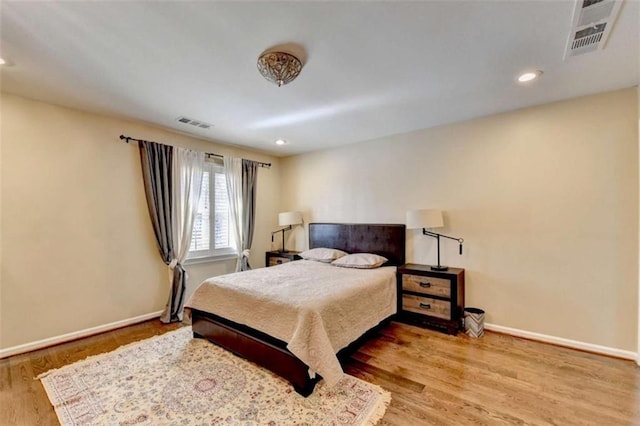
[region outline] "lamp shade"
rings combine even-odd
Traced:
[[[406,213],[406,223],[407,229],[426,228],[438,228],[444,226],[442,211],[437,209],[423,209],[419,210],[411,210]]]
[[[284,226],[302,224],[302,213],[298,211],[291,212],[285,212],[279,213],[278,218],[279,222],[279,226]]]

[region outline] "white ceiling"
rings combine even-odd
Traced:
[[[146,121],[220,142],[246,146],[283,156],[355,142],[567,98],[638,85],[639,1],[626,0],[605,49],[562,61],[571,23],[575,1],[287,2],[31,2],[1,1],[1,56],[14,64],[2,70],[2,91],[80,109]],[[286,43],[296,43],[304,48],[305,63],[299,78],[280,88],[262,78],[256,69],[256,59],[263,50]],[[528,68],[544,70],[541,80],[525,86],[514,83],[517,75]],[[182,115],[214,124],[213,129],[201,130],[174,121]],[[281,148],[273,144],[278,137],[290,142]]]

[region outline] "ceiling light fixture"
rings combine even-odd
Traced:
[[[534,71],[526,72],[525,72],[518,77],[518,81],[522,83],[528,82],[534,80],[540,76],[543,72],[539,70]]]
[[[296,57],[288,53],[276,51],[266,52],[259,56],[257,63],[257,68],[258,70],[264,78],[278,85],[279,87],[292,81],[299,75],[302,65],[301,61]]]
[[[2,58],[0,58],[0,65],[5,65],[6,63],[6,61]]]
[[[286,141],[282,139],[279,139],[275,141],[275,144],[278,145],[284,145],[288,143]]]

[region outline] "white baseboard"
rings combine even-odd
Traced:
[[[159,317],[163,311],[161,311],[151,313],[90,328],[53,337],[3,349],[0,349],[0,359],[11,356],[31,351],[77,339],[104,332],[112,330]]]
[[[528,331],[487,323],[485,323],[485,329],[488,330],[533,340],[554,344],[560,346],[611,356],[631,360],[639,359],[639,354],[634,352],[615,348],[577,341]]]
[[[491,331],[502,333],[524,338],[576,349],[636,361],[640,366],[640,353],[567,339],[488,323],[485,323],[485,329]],[[0,359],[19,354],[28,352],[50,346],[108,331],[145,321],[150,319],[157,318],[161,315],[162,311],[151,313],[90,328],[45,339],[0,350]]]

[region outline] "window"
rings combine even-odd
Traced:
[[[200,259],[235,254],[231,242],[232,235],[230,231],[230,217],[225,177],[223,166],[215,163],[206,162],[204,170],[200,198],[197,212],[193,227],[191,243],[187,259]]]

